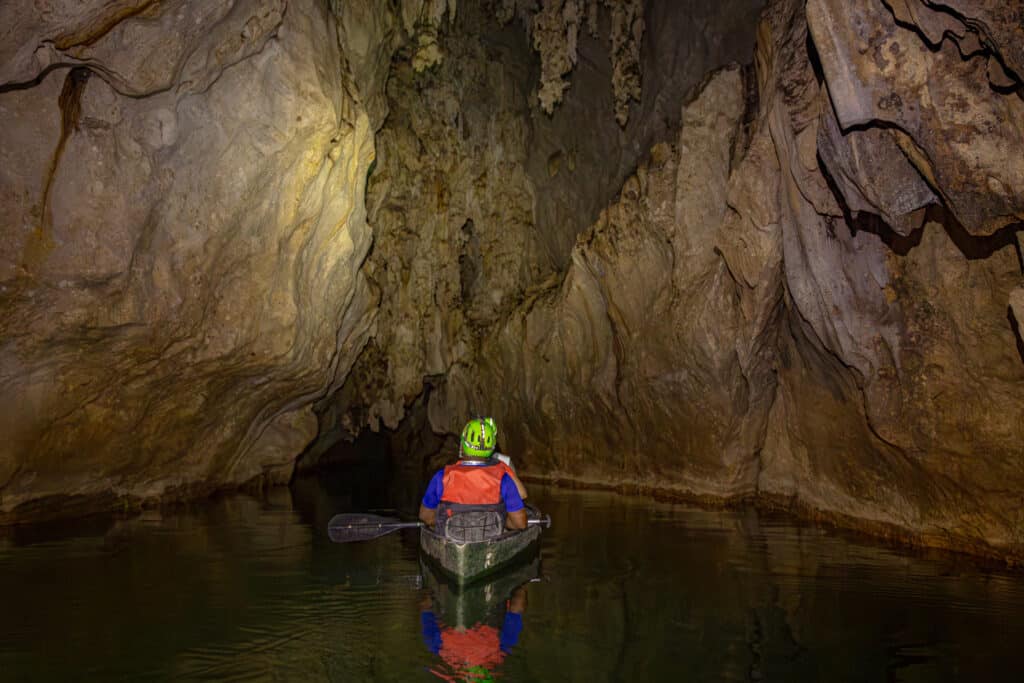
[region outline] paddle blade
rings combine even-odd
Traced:
[[[395,518],[363,513],[354,513],[350,514],[340,514],[333,517],[328,524],[328,535],[333,542],[342,543],[371,540],[387,534],[402,528],[412,528],[420,526],[421,522],[403,522]]]

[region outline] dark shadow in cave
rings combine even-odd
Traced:
[[[1018,83],[1008,86],[1001,86],[990,81],[989,82],[990,88],[997,93],[1004,96],[1016,96],[1024,101],[1024,85]]]
[[[459,257],[460,281],[461,296],[463,303],[472,301],[477,292],[482,269],[481,265],[482,259],[480,240],[476,232],[474,223],[471,219],[467,219],[461,229],[465,241]]]
[[[447,436],[434,433],[431,427],[427,410],[430,394],[438,378],[427,377],[423,391],[405,410],[405,416],[394,430],[382,426],[377,432],[365,427],[350,439],[339,438],[325,448],[314,453],[312,447],[300,456],[293,479],[322,472],[367,466],[389,479],[399,474],[406,478],[416,479],[421,478],[436,455],[447,446]]]
[[[1024,339],[1022,336],[1019,324],[1011,306],[1007,306],[1007,318],[1014,335],[1016,344],[1016,347],[1022,363],[1024,363]]]
[[[930,206],[926,213],[926,221],[938,222],[943,226],[952,241],[968,260],[986,259],[996,252],[1008,246],[1014,246],[1018,259],[1019,264],[1024,272],[1024,263],[1021,263],[1021,254],[1016,237],[1017,233],[1024,229],[1024,222],[1011,223],[988,235],[978,236],[970,234],[950,211],[945,206]]]
[[[21,82],[12,82],[0,84],[0,95],[10,92],[22,90],[27,90],[36,87],[41,84],[52,71],[62,68],[68,68],[63,64],[52,64],[45,68],[36,76],[30,80]]]
[[[739,133],[733,137],[730,149],[730,175],[739,162],[746,156],[753,138],[760,107],[760,93],[754,64],[744,64],[741,69],[744,97],[744,108],[741,120]],[[648,152],[648,161],[650,161],[650,152]]]
[[[825,79],[823,68],[820,59],[809,30],[806,35],[805,46],[806,54],[810,63],[818,85],[823,86]]]

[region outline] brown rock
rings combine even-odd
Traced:
[[[737,69],[718,73],[683,114],[683,125],[672,159],[658,168],[641,167],[598,223],[578,239],[569,271],[557,287],[533,294],[485,344],[477,371],[454,368],[443,390],[431,396],[431,419],[453,431],[472,404],[490,405],[501,423],[507,425],[508,445],[534,468],[553,476],[604,482],[628,481],[675,488],[699,495],[732,496],[752,491],[755,476],[754,445],[765,420],[772,387],[763,381],[762,344],[744,344],[772,317],[769,310],[745,320],[733,278],[714,245],[719,232],[753,230],[739,221],[725,223],[730,157],[744,105],[742,79]],[[770,309],[777,303],[778,277],[764,285],[777,295],[764,297],[762,305]],[[749,384],[744,375],[758,378]]]
[[[468,4],[442,0],[317,3],[252,0],[213,3],[64,0],[35,15],[14,3],[0,6],[0,116],[0,199],[5,210],[0,267],[0,520],[56,496],[106,496],[106,502],[197,493],[259,477],[282,482],[320,427],[304,463],[313,467],[334,441],[387,426],[385,441],[426,459],[474,412],[492,412],[524,473],[720,499],[755,496],[860,528],[927,543],[1023,559],[1024,354],[1020,227],[1024,212],[1020,10],[1015,2],[775,0],[766,7],[757,33],[756,76],[737,67],[716,70],[686,97],[710,66],[749,57],[749,17],[761,6],[740,0],[712,3],[607,3],[612,52],[601,35],[597,1]],[[537,15],[530,43],[509,20]],[[532,103],[537,76],[547,111]]]
[[[888,130],[873,128],[862,130],[852,130],[845,134],[841,131],[830,102],[825,95],[821,109],[821,120],[818,135],[817,150],[823,164],[850,211],[855,212],[865,211],[878,215],[899,234],[907,235],[921,223],[913,216],[918,209],[939,202],[928,185],[900,149],[898,142]]]
[[[813,172],[809,174],[801,144],[814,99],[813,86],[781,87],[786,96],[776,107],[770,126],[784,172],[784,267],[787,285],[787,322],[780,339],[779,391],[763,449],[759,493],[790,498],[803,507],[847,523],[932,544],[1020,556],[1019,499],[1005,492],[1021,487],[1022,463],[1019,449],[1024,368],[1006,315],[1006,302],[1022,275],[1006,229],[989,239],[970,236],[954,217],[936,212],[945,225],[931,223],[905,240],[879,226],[836,215]],[[945,48],[934,54],[905,41],[917,35],[890,25],[891,16],[858,5],[852,9],[811,1],[807,10],[831,98],[824,101],[822,124],[830,127],[829,104],[841,123],[866,101],[861,95],[890,87],[908,107],[922,105],[919,127],[896,134],[902,150],[928,148],[926,169],[912,153],[910,158],[943,200],[956,202],[958,214],[992,215],[993,197],[966,191],[961,178],[977,183],[977,176],[950,171],[961,163],[951,145],[963,129],[956,110],[942,123],[921,93],[960,88],[964,73],[949,63]],[[903,208],[888,183],[921,199],[920,188],[896,156],[877,147],[886,139],[873,110],[858,131],[826,130],[818,133],[820,157],[853,209],[875,211],[896,222]],[[771,51],[784,67],[782,82],[809,84],[802,60],[785,54],[805,42],[796,35]],[[922,60],[901,75],[885,64],[871,46],[889,45],[901,39],[899,54]],[[969,105],[973,111],[1005,104],[998,93],[975,90]],[[934,73],[924,90],[902,90],[914,74]],[[857,148],[868,144],[879,161],[858,160]],[[974,155],[983,164],[995,164],[995,156]]]
[[[350,365],[367,336],[373,299],[357,270],[371,243],[362,205],[363,185],[374,152],[367,116],[343,92],[332,17],[313,4],[254,0],[211,5],[199,13],[186,11],[183,3],[53,3],[53,13],[36,16],[5,3],[3,25],[20,28],[7,42],[3,84],[41,82],[0,93],[4,116],[2,181],[5,223],[0,278],[0,326],[2,330],[0,432],[0,511],[5,515],[30,501],[61,495],[145,498],[208,490],[289,468],[297,453],[316,433],[309,406]],[[52,64],[88,64],[85,69],[47,68]]]
[[[953,40],[942,41],[935,52],[912,30],[899,25],[890,10],[880,3],[846,3],[835,0],[809,0],[807,7],[809,24],[839,124],[845,132],[855,126],[882,124],[899,129],[904,134],[897,138],[903,150],[931,186],[940,190],[946,203],[971,234],[988,234],[1024,217],[1024,157],[1005,154],[1024,145],[1024,133],[1016,123],[1024,119],[1024,102],[1017,95],[993,89],[988,80],[988,60],[981,54],[970,50],[965,57]],[[1014,10],[986,14],[997,28],[1003,21],[1012,22]],[[1020,32],[1019,16],[1016,26],[991,32],[1006,37]]]

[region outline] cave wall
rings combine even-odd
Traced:
[[[1024,412],[1024,296],[1020,236],[1024,214],[1024,19],[1015,3],[909,0],[724,2],[451,0],[225,0],[218,3],[67,0],[38,13],[18,3],[0,5],[0,204],[5,207],[0,262],[0,521],[31,511],[58,515],[68,499],[104,497],[107,505],[203,493],[258,477],[285,480],[297,459],[312,467],[334,442],[370,429],[423,451],[456,433],[470,413],[491,412],[501,424],[502,444],[531,476],[668,491],[713,500],[755,497],[903,539],[1021,558]]]
[[[752,58],[755,26],[765,3],[761,0],[730,0],[711,2],[704,0],[646,0],[637,19],[628,27],[616,28],[612,11],[598,11],[595,32],[580,26],[576,62],[565,78],[567,87],[549,113],[535,98],[530,109],[526,167],[536,186],[534,220],[551,259],[562,271],[567,267],[576,236],[596,221],[602,209],[619,194],[623,183],[655,144],[670,139],[678,127],[681,107],[709,71],[730,63],[749,63]],[[627,31],[637,32],[635,69],[612,58],[614,51],[608,36]],[[627,98],[614,86],[633,70],[638,83],[635,97]],[[531,81],[540,80],[543,73],[531,74]]]
[[[820,59],[821,72],[813,82],[805,69],[788,107],[790,125],[773,121],[772,133],[783,164],[789,220],[784,223],[784,259],[792,322],[790,347],[818,346],[827,356],[808,351],[783,374],[793,376],[776,409],[780,419],[764,447],[771,464],[761,490],[795,496],[810,508],[910,531],[917,540],[932,544],[1021,550],[1019,493],[1024,473],[1021,449],[1024,369],[1008,308],[1011,292],[1022,283],[1020,254],[1013,236],[1020,230],[1022,173],[1014,152],[1022,146],[1020,79],[1010,88],[1003,83],[1009,72],[992,68],[1008,57],[999,41],[986,36],[1013,30],[1013,18],[990,3],[978,3],[964,16],[921,3],[840,3],[812,0],[806,6],[811,68]],[[814,418],[817,411],[846,415],[838,429]],[[947,33],[928,39],[930,21],[944,21]],[[808,387],[825,385],[827,377],[842,378],[838,386],[813,394]]]
[[[1014,19],[982,4],[965,18],[923,6],[916,13],[936,12],[964,38],[928,42],[925,30],[884,4],[773,1],[761,20],[756,58],[759,105],[747,142],[722,101],[742,97],[740,80],[721,72],[684,111],[682,131],[670,149],[657,148],[595,225],[578,239],[564,281],[530,298],[485,344],[479,367],[456,370],[432,404],[435,421],[452,429],[469,405],[490,405],[509,433],[509,447],[542,476],[610,485],[630,484],[702,497],[757,496],[861,528],[935,545],[1020,557],[1024,364],[1012,303],[1021,290],[1019,154],[1022,144],[1020,83],[997,37],[1013,30],[999,21]],[[727,150],[746,149],[729,165]]]
[[[1013,14],[984,3],[954,11],[921,3],[770,2],[760,19],[753,75],[733,67],[714,73],[682,107],[678,132],[651,147],[592,226],[573,235],[567,263],[544,237],[503,228],[500,240],[473,247],[460,215],[447,217],[440,258],[421,258],[438,244],[416,243],[422,233],[409,227],[393,244],[404,244],[410,265],[392,259],[388,277],[397,284],[410,272],[426,274],[409,287],[382,285],[385,312],[390,293],[422,295],[431,319],[439,301],[468,325],[458,342],[436,346],[455,354],[425,370],[421,341],[390,355],[386,344],[356,367],[376,368],[358,391],[349,427],[387,412],[363,402],[410,368],[405,397],[389,402],[388,427],[397,424],[411,398],[426,384],[430,422],[439,433],[456,433],[467,415],[483,410],[495,414],[503,428],[503,446],[539,477],[615,486],[628,485],[710,499],[753,496],[872,531],[928,544],[1020,557],[1024,359],[1014,305],[1021,298],[1021,169],[1021,104]],[[480,255],[487,291],[506,292],[473,318],[475,298],[459,291],[455,263],[467,253]],[[487,271],[487,264],[508,263],[504,239],[519,253],[555,255],[508,289],[509,267]],[[503,184],[501,192],[541,194],[550,189],[529,172]],[[405,335],[415,307],[410,305],[393,325]],[[420,339],[450,339],[436,320]],[[503,198],[497,205],[519,216],[526,204]],[[370,263],[394,252],[382,239]],[[407,217],[409,201],[400,199],[388,210]],[[564,172],[567,155],[557,155],[552,177]],[[484,223],[473,216],[472,235]],[[532,224],[541,225],[539,201]]]
[[[626,183],[621,196],[577,242],[568,272],[556,287],[536,293],[485,343],[478,368],[456,369],[431,403],[435,419],[454,422],[472,404],[494,405],[509,433],[506,447],[549,476],[606,483],[628,482],[721,497],[751,492],[756,472],[755,450],[763,434],[775,382],[769,364],[781,289],[778,247],[770,243],[772,228],[764,232],[727,206],[734,144],[742,144],[745,91],[741,70],[730,67],[715,74],[683,112],[681,132],[672,143],[662,143]],[[744,300],[720,252],[719,233],[752,243],[764,260],[753,273],[749,299]],[[474,381],[477,371],[487,378],[482,384]]]
[[[550,34],[544,43],[525,30],[532,17],[501,16],[501,3],[464,4],[451,24],[443,23],[439,41],[444,57],[427,69],[417,62],[415,42],[398,51],[387,82],[388,116],[377,137],[377,160],[367,189],[367,206],[376,242],[363,270],[382,292],[377,330],[341,391],[319,405],[322,438],[303,459],[312,465],[335,438],[353,438],[363,427],[396,429],[415,399],[435,385],[455,380],[481,365],[482,342],[538,289],[548,288],[564,276],[577,235],[597,216],[655,141],[679,125],[680,106],[710,69],[751,57],[759,2],[650,2],[644,5],[643,43],[637,45],[639,63],[649,82],[621,127],[617,121],[611,36],[615,34],[615,15],[600,4],[594,35],[579,26],[577,64],[552,114],[544,112],[544,50],[561,46],[562,34]],[[435,420],[434,427],[442,431],[451,427]],[[464,407],[483,411],[484,403]]]
[[[108,504],[197,493],[264,475],[286,480],[294,457],[317,432],[312,401],[325,392],[335,373],[344,374],[369,333],[376,299],[359,268],[372,242],[363,204],[365,176],[375,153],[367,111],[349,94],[333,17],[324,3],[244,0],[209,3],[121,1],[117,2],[52,2],[44,13],[23,2],[0,6],[0,113],[0,203],[4,207],[0,252],[0,515],[36,503],[38,513],[59,515],[68,498],[104,496]]]

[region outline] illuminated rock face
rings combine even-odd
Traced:
[[[367,336],[376,300],[358,269],[372,242],[363,204],[363,186],[374,152],[369,117],[346,91],[334,19],[321,3],[248,0],[213,2],[82,2],[67,0],[40,14],[31,3],[3,3],[0,24],[9,28],[1,49],[0,203],[4,209],[0,245],[0,513],[48,496],[105,496],[128,499],[191,494],[265,475],[287,477],[296,454],[315,436],[318,425],[310,403],[325,392],[336,373],[343,375]],[[43,506],[43,513],[61,514],[61,505]]]
[[[808,507],[882,530],[887,524],[928,543],[1024,554],[1020,492],[1024,483],[1024,357],[1011,310],[1011,292],[1022,283],[1020,254],[1014,243],[1024,208],[1024,168],[1016,151],[1024,148],[1024,102],[1020,97],[1020,76],[993,71],[993,63],[1012,65],[1019,44],[1004,37],[1020,30],[1020,9],[1014,18],[991,3],[977,3],[962,16],[918,3],[845,3],[811,0],[806,5],[807,22],[820,65],[820,75],[807,66],[808,57],[797,52],[782,71],[781,90],[789,96],[770,126],[783,169],[783,245],[789,324],[780,344],[780,390],[762,452],[761,492],[792,496]],[[775,25],[803,26],[799,7],[768,15]],[[933,49],[925,44],[934,21],[946,23],[950,34]],[[988,47],[964,49],[974,39]]]
[[[773,358],[782,294],[778,229],[773,202],[777,174],[762,174],[764,166],[741,166],[730,184],[735,144],[743,145],[744,86],[740,69],[732,68],[716,73],[683,112],[681,131],[671,143],[661,145],[625,184],[619,199],[604,211],[596,224],[578,237],[566,276],[549,288],[534,292],[484,343],[477,367],[455,369],[432,405],[433,415],[453,427],[472,405],[492,406],[507,434],[506,447],[529,460],[531,472],[608,484],[627,482],[717,497],[752,493],[757,482],[757,457],[775,388]],[[750,156],[763,164],[772,162],[771,145],[763,132],[754,142]],[[749,269],[739,283],[724,255],[739,250]]]
[[[168,497],[193,494],[263,476],[286,478],[303,449],[310,466],[334,440],[388,427],[393,441],[413,440],[421,423],[440,436],[454,434],[472,412],[491,412],[501,424],[502,444],[530,475],[666,490],[707,499],[758,497],[867,529],[933,544],[1024,558],[1024,341],[1020,336],[1024,297],[1019,233],[1024,212],[1021,15],[1014,2],[794,0],[673,3],[507,2],[402,1],[67,2],[38,14],[0,6],[0,26],[11,27],[0,45],[0,200],[4,209],[0,263],[0,514],[9,519],[20,505],[59,515],[49,496]],[[591,37],[591,13],[605,12],[601,36]],[[518,20],[544,17],[529,35]],[[756,33],[752,70],[723,64],[749,60]]]

